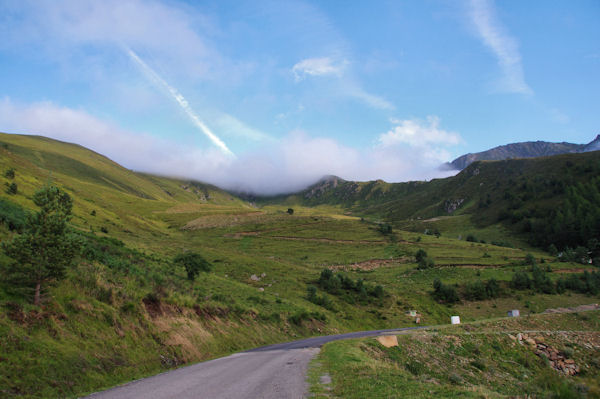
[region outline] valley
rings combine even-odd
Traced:
[[[464,323],[503,317],[509,309],[520,309],[522,316],[538,314],[549,308],[583,305],[598,302],[598,269],[589,238],[595,234],[598,200],[591,194],[590,227],[573,227],[580,235],[577,245],[588,246],[593,262],[580,258],[560,259],[545,244],[531,238],[539,223],[557,216],[549,212],[578,196],[571,186],[597,184],[600,160],[598,152],[532,159],[473,163],[457,176],[429,181],[391,184],[380,181],[361,183],[329,178],[296,195],[262,198],[235,194],[201,183],[134,172],[80,146],[40,137],[0,134],[0,169],[5,187],[16,184],[16,193],[2,193],[0,240],[7,243],[23,229],[26,213],[37,211],[32,194],[47,185],[56,185],[73,199],[72,227],[85,243],[76,266],[44,290],[42,306],[32,305],[30,292],[4,279],[0,286],[0,394],[7,397],[75,397],[163,371],[265,345],[320,335],[417,326],[410,310],[417,310],[420,325],[442,325],[458,314]],[[187,252],[199,253],[211,266],[192,280],[175,258]],[[576,246],[566,239],[556,244],[563,253]],[[12,262],[2,252],[0,264],[4,273]],[[454,292],[455,298],[448,297],[436,282]],[[356,345],[350,340],[336,346]],[[13,178],[4,172],[13,169]],[[521,285],[523,275],[529,283]]]

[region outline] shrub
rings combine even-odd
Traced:
[[[416,376],[418,376],[426,372],[428,368],[422,363],[414,360],[406,363],[405,366],[406,370],[410,372],[412,374]]]
[[[465,299],[470,300],[483,300],[488,298],[487,294],[486,287],[480,280],[475,282],[466,284],[464,293]]]
[[[526,253],[525,259],[524,261],[526,265],[528,265],[532,266],[532,267],[536,265],[536,261],[534,256],[530,253],[528,253],[527,255]]]
[[[461,376],[456,373],[452,373],[449,377],[449,381],[453,384],[458,385],[463,383],[463,380]]]
[[[433,268],[435,265],[435,263],[432,258],[426,257],[421,259],[420,258],[417,268],[421,270]]]
[[[5,171],[4,176],[9,179],[14,179],[15,177],[15,170],[14,168],[10,168]]]
[[[419,249],[415,254],[415,258],[417,262],[419,262],[424,259],[428,257],[428,255],[426,251],[422,249]]]
[[[326,321],[326,316],[322,313],[318,312],[314,312],[310,313],[306,311],[300,311],[288,317],[288,321],[293,324],[298,326],[302,325],[302,321],[307,321],[312,319],[324,322]]]
[[[18,190],[18,187],[16,183],[15,182],[9,183],[11,184],[6,183],[7,188],[6,191],[7,194],[13,195],[17,194]]]
[[[384,235],[388,235],[392,234],[393,230],[392,225],[388,223],[382,223],[381,225],[380,223],[377,229],[380,233]]]
[[[6,225],[10,231],[22,231],[26,223],[27,218],[27,214],[20,206],[13,203],[4,199],[0,199],[0,222]]]
[[[185,269],[187,274],[187,278],[192,281],[195,279],[200,272],[208,272],[211,270],[211,266],[209,262],[203,258],[200,254],[192,252],[186,252],[176,256],[173,260],[175,264],[183,265]]]
[[[433,283],[434,290],[433,295],[435,299],[439,302],[452,303],[458,302],[459,298],[457,293],[455,287],[448,285],[444,285],[439,279],[435,279]]]
[[[545,273],[545,272],[534,264],[532,268],[532,277],[533,275],[532,284],[533,288],[538,292],[542,292],[548,294],[553,294],[555,291],[555,287],[551,280]]]
[[[344,274],[338,273],[334,273],[329,269],[324,269],[321,274],[318,280],[318,285],[327,292],[334,295],[341,295],[344,300],[349,303],[355,303],[357,300],[362,303],[368,303],[371,296],[380,299],[381,299],[386,295],[383,286],[374,286],[365,284],[362,279],[354,280]]]
[[[383,286],[379,285],[378,285],[373,289],[372,294],[373,296],[377,298],[383,298],[384,296],[384,290]]]
[[[493,279],[488,280],[488,281],[485,286],[485,290],[488,298],[496,298],[500,296],[501,294],[501,289],[500,285],[497,280]]]
[[[488,368],[486,366],[481,360],[477,359],[475,360],[474,360],[470,363],[471,365],[472,366],[482,371],[484,371]]]
[[[513,275],[513,277],[511,281],[511,287],[516,288],[514,289],[522,290],[531,288],[532,283],[527,274],[528,273],[522,272],[518,272]]]
[[[135,303],[131,302],[125,302],[121,307],[121,311],[124,313],[129,313],[131,314],[136,313],[137,309],[137,307]]]

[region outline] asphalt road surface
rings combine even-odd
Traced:
[[[185,399],[191,398],[208,399],[238,399],[242,398],[261,399],[298,399],[306,397],[308,389],[306,374],[308,363],[316,355],[323,344],[335,340],[375,336],[423,327],[367,331],[317,337],[263,347],[217,359],[188,366],[136,381],[88,396],[89,399],[123,399],[127,398],[162,399],[170,398]]]

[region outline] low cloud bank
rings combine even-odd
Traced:
[[[0,101],[0,131],[25,134],[36,134],[79,144],[102,154],[131,169],[157,174],[189,178],[213,184],[226,189],[264,195],[287,193],[303,189],[325,175],[336,175],[348,180],[368,180],[381,179],[391,182],[421,180],[449,176],[457,172],[440,170],[440,165],[450,157],[444,147],[457,143],[461,139],[457,134],[440,130],[438,118],[432,117],[427,120],[392,121],[393,126],[388,133],[383,133],[371,147],[358,150],[344,145],[330,138],[312,137],[301,131],[296,131],[255,151],[239,155],[237,159],[232,159],[216,149],[200,149],[192,143],[178,143],[146,134],[128,131],[112,123],[101,120],[85,111],[60,106],[50,102],[44,102],[25,105],[17,104],[7,98]]]

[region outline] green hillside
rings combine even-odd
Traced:
[[[350,182],[333,177],[325,179],[310,188],[292,196],[264,199],[265,202],[280,202],[312,206],[324,204],[342,206],[348,213],[390,222],[400,227],[420,231],[436,229],[456,237],[462,233],[465,238],[468,232],[481,230],[483,235],[495,239],[488,231],[492,227],[499,231],[497,241],[503,241],[512,235],[511,241],[537,246],[545,249],[553,243],[560,251],[567,247],[586,246],[589,240],[600,236],[600,180],[600,151],[578,154],[567,154],[550,157],[501,161],[477,161],[453,177],[425,182],[387,183],[380,180],[368,182]],[[455,223],[448,221],[449,217],[457,219]],[[504,229],[508,234],[500,234]],[[463,225],[457,230],[457,224]]]
[[[494,185],[491,172],[496,163],[473,165],[455,178],[423,183],[390,184],[341,182],[317,195],[272,199],[258,207],[220,189],[205,184],[133,172],[83,147],[40,137],[2,134],[0,138],[0,180],[4,185],[0,200],[0,241],[9,242],[24,229],[27,214],[38,211],[32,200],[34,192],[52,183],[70,195],[74,201],[71,225],[83,241],[83,253],[64,278],[44,287],[42,304],[34,307],[30,292],[5,278],[13,262],[2,252],[0,261],[0,397],[73,397],[188,363],[213,358],[244,349],[311,335],[414,325],[416,321],[406,311],[416,309],[423,325],[447,323],[450,315],[459,313],[464,321],[504,316],[507,309],[520,308],[524,314],[559,306],[598,302],[596,266],[560,261],[546,252],[518,245],[513,248],[463,239],[445,232],[440,236],[425,234],[422,228],[399,229],[402,223],[424,223],[410,218],[440,216],[446,199],[466,198],[464,203],[448,218],[432,221],[450,231],[505,237],[510,235],[511,224],[505,232],[484,226],[494,219],[496,193],[483,214],[477,213],[483,187]],[[184,268],[173,259],[186,251],[198,252],[211,264],[211,270],[190,281]],[[585,182],[598,163],[594,153],[563,159],[573,163],[571,178]],[[439,295],[437,282],[456,294],[455,301]],[[371,220],[388,217],[395,221],[392,229]],[[426,252],[425,261],[417,262],[418,249]],[[506,171],[522,164],[506,162]],[[496,288],[481,294],[480,286]],[[555,168],[556,177],[562,179],[561,167]],[[538,172],[546,177],[544,166]]]

